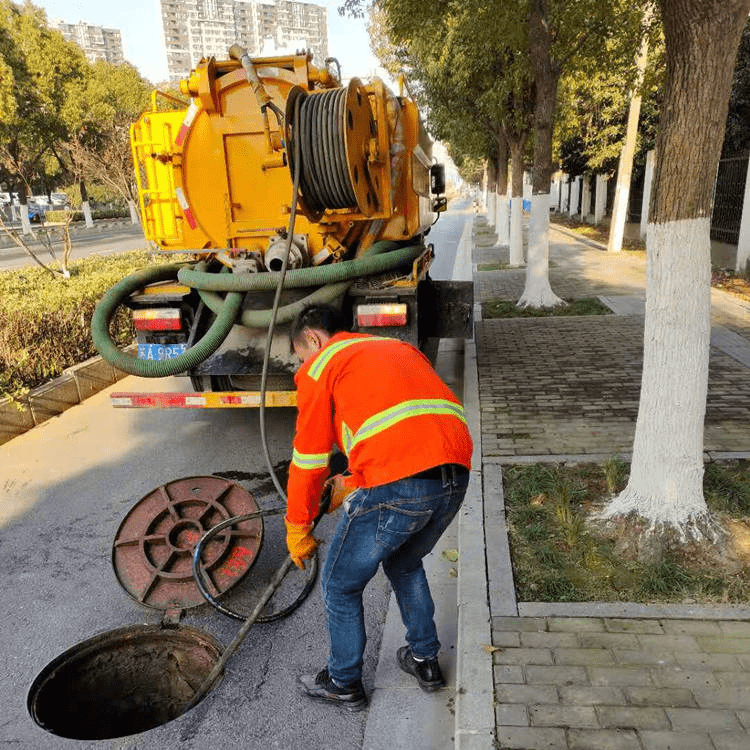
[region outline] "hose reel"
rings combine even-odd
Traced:
[[[354,78],[346,87],[309,92],[300,87],[293,88],[288,95],[286,108],[287,138],[287,153],[290,170],[294,174],[294,142],[298,138],[300,147],[300,202],[311,221],[318,221],[325,210],[354,209],[369,217],[379,209],[378,190],[369,169],[370,143],[377,133],[374,119],[367,92],[358,79]]]

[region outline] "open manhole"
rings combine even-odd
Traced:
[[[63,737],[82,740],[102,740],[126,736],[152,729],[179,717],[221,656],[221,646],[210,635],[188,626],[166,629],[156,625],[136,625],[108,631],[80,643],[57,657],[35,679],[28,696],[28,710],[35,722],[50,733]]]

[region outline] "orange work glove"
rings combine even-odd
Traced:
[[[312,536],[313,524],[303,525],[293,524],[285,518],[285,523],[287,531],[286,541],[288,550],[294,564],[301,569],[305,568],[305,560],[310,558],[316,551],[318,543],[316,539]]]
[[[343,502],[356,488],[354,487],[349,487],[345,485],[345,478],[342,474],[337,474],[326,480],[325,486],[330,488],[330,502],[327,513],[333,513]]]

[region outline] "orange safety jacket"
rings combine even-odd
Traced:
[[[289,470],[287,520],[298,525],[309,525],[316,516],[324,483],[329,474],[329,459],[335,444],[347,457],[351,474],[344,484],[351,488],[383,485],[443,464],[452,463],[471,468],[472,441],[461,404],[436,373],[425,356],[411,345],[392,338],[342,332],[335,334],[317,354],[303,363],[296,375],[298,413],[291,466]]]

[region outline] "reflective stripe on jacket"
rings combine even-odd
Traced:
[[[426,357],[409,344],[394,339],[351,333],[337,333],[321,351],[302,365],[296,376],[298,413],[293,455],[288,484],[288,519],[297,524],[309,524],[316,514],[323,484],[329,473],[328,460],[335,445],[348,456],[350,475],[346,485],[353,487],[372,487],[395,481],[445,463],[460,464],[470,468],[472,443],[461,404],[435,372]]]

